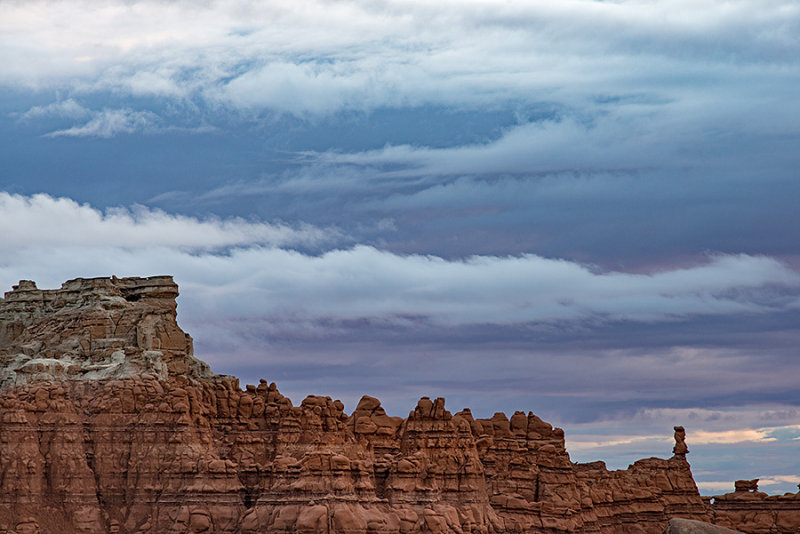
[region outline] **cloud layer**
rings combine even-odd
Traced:
[[[40,194],[29,197],[0,192],[0,227],[14,229],[0,234],[0,245],[8,250],[63,246],[96,249],[117,247],[131,249],[170,247],[189,249],[210,249],[237,246],[271,245],[316,245],[340,236],[333,230],[324,230],[308,226],[294,228],[287,225],[250,222],[240,218],[222,220],[213,218],[204,220],[172,214],[140,206],[110,209],[103,212],[85,204],[80,204],[68,198],[55,198],[45,194]]]
[[[21,259],[47,248],[51,257],[66,256],[47,265],[55,270],[70,256],[85,258],[85,267],[94,272],[103,269],[109,274],[122,267],[129,273],[136,265],[140,272],[170,271],[199,291],[200,273],[206,285],[204,291],[218,293],[222,287],[229,289],[228,301],[248,303],[227,311],[229,316],[296,317],[342,321],[375,318],[391,320],[418,316],[442,325],[503,324],[593,319],[600,320],[666,321],[691,315],[717,315],[777,312],[795,303],[800,285],[800,275],[772,258],[745,256],[711,256],[704,265],[645,274],[595,271],[577,263],[527,254],[516,257],[471,257],[461,260],[447,260],[434,256],[400,255],[365,246],[330,250],[319,255],[308,255],[276,245],[317,244],[332,236],[316,228],[299,229],[239,219],[201,220],[143,208],[109,210],[105,213],[68,199],[46,196],[22,197],[0,193],[0,224],[19,229],[0,236],[0,243]],[[228,247],[226,254],[196,253],[191,249],[216,249]],[[75,247],[97,252],[76,253]],[[215,302],[217,308],[224,311],[229,306]],[[4,270],[9,275],[14,259]],[[14,267],[24,273],[24,265]]]
[[[724,83],[733,76],[763,78],[765,71],[797,76],[799,12],[795,3],[775,0],[767,10],[760,2],[631,1],[615,3],[574,0],[557,3],[530,1],[499,6],[488,1],[429,3],[401,0],[376,4],[358,1],[340,3],[275,1],[264,4],[245,2],[157,2],[109,3],[100,8],[93,2],[7,2],[0,33],[3,37],[0,83],[36,87],[68,84],[81,91],[111,89],[131,94],[187,98],[196,95],[245,108],[256,106],[293,113],[328,113],[337,109],[440,103],[485,104],[502,99],[526,99],[533,92],[548,100],[610,96],[604,92],[624,84],[655,92],[657,87],[673,96],[682,95],[681,78],[691,76]],[[60,23],[70,19],[69,29]]]

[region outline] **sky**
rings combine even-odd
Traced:
[[[685,425],[695,480],[705,496],[733,491],[733,480],[759,478],[766,493],[795,492],[800,481],[800,102],[800,4],[793,0],[441,0],[202,0],[0,0],[0,292],[25,278],[51,289],[74,277],[173,275],[180,286],[178,321],[195,339],[195,353],[219,373],[237,375],[243,385],[267,378],[297,404],[309,393],[340,398],[350,412],[363,394],[377,396],[391,415],[405,415],[422,395],[445,397],[452,413],[469,406],[477,417],[527,410],[566,430],[568,452],[575,461],[605,460],[615,470],[644,457],[671,455],[673,425]]]

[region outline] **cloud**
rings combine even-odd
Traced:
[[[706,437],[712,438],[717,431],[726,432],[737,425],[741,428],[755,428],[764,437],[774,437],[777,432],[796,431],[800,428],[796,425],[788,425],[784,423],[800,420],[800,408],[785,406],[754,406],[727,407],[713,409],[705,407],[644,409],[637,413],[636,419],[641,421],[670,420],[676,420],[685,421],[687,425],[699,426],[712,432]],[[770,422],[774,426],[764,426]],[[685,348],[681,352],[688,352]]]
[[[660,435],[620,435],[616,434],[603,439],[598,439],[598,435],[589,435],[577,433],[572,433],[568,439],[568,450],[585,454],[592,449],[610,449],[623,450],[621,446],[634,446],[633,449],[644,447],[663,447],[663,443],[672,443],[673,437],[667,433]],[[717,444],[764,443],[776,441],[776,438],[769,437],[769,431],[764,429],[739,429],[720,431],[694,430],[687,433],[687,442],[694,446]]]
[[[258,296],[255,302],[243,307],[234,306],[227,314],[347,320],[381,317],[390,320],[421,316],[441,325],[496,324],[585,320],[669,321],[693,315],[757,314],[778,311],[788,302],[785,293],[800,289],[800,274],[771,258],[742,255],[711,255],[705,264],[644,274],[600,271],[578,263],[528,254],[502,257],[478,256],[450,260],[428,255],[401,255],[362,245],[311,255],[276,247],[304,243],[318,244],[335,236],[314,227],[296,228],[238,219],[202,220],[139,207],[111,209],[103,212],[67,199],[40,195],[25,197],[0,193],[0,223],[18,230],[2,234],[0,242],[6,249],[47,250],[50,255],[61,249],[66,256],[71,246],[107,250],[108,260],[87,264],[94,271],[103,264],[110,273],[119,265],[139,265],[143,273],[154,270],[153,262],[122,260],[121,248],[150,249],[159,260],[158,271],[171,270],[191,281],[198,273],[204,273],[208,285],[194,287],[197,293],[216,293],[226,287],[231,302]],[[226,247],[224,256],[213,252],[187,253],[181,249],[209,249]]]
[[[527,120],[522,116],[520,123],[504,128],[498,136],[475,143],[448,147],[433,147],[408,144],[389,144],[377,149],[349,152],[334,149],[324,152],[307,152],[303,154],[308,161],[321,165],[367,167],[380,178],[459,175],[512,174],[537,175],[562,172],[647,171],[658,168],[681,172],[689,168],[716,162],[717,156],[708,154],[710,150],[733,151],[738,147],[754,156],[763,150],[758,137],[796,134],[796,126],[778,115],[778,109],[782,104],[778,101],[766,102],[754,95],[752,99],[725,107],[699,96],[675,100],[627,104],[623,101],[613,106],[603,106],[561,109],[554,115]],[[790,110],[789,115],[796,118],[795,112]]]
[[[696,481],[696,485],[700,491],[702,495],[720,494],[734,491],[734,480],[729,481]]]
[[[786,483],[797,485],[800,481],[800,476],[794,475],[771,475],[759,479],[759,486],[766,485],[772,485]]]
[[[325,230],[306,225],[292,226],[249,221],[239,218],[219,219],[211,218],[203,220],[191,217],[170,214],[140,206],[109,209],[103,212],[85,204],[80,204],[68,198],[55,198],[44,193],[28,197],[0,192],[0,227],[15,229],[0,234],[0,245],[7,250],[30,248],[42,250],[52,247],[85,247],[91,249],[113,249],[117,247],[129,249],[151,249],[161,247],[172,247],[180,249],[199,250],[239,246],[316,245],[341,236],[334,230]]]
[[[246,107],[267,108],[302,116],[306,114],[325,114],[342,107],[354,107],[363,105],[367,72],[349,73],[340,66],[322,65],[311,62],[300,64],[284,62],[275,62],[255,70],[251,70],[233,79],[216,93],[216,97]]]
[[[604,419],[587,423],[572,424],[568,440],[570,450],[586,455],[591,449],[607,449],[616,451],[635,450],[645,447],[660,447],[659,443],[672,442],[673,436],[668,430],[672,424],[681,424],[687,427],[687,442],[692,450],[696,447],[707,449],[713,446],[787,442],[800,430],[800,424],[791,424],[773,427],[763,427],[758,423],[764,423],[753,416],[759,411],[757,406],[727,406],[722,410],[709,410],[702,408],[676,409],[647,409],[633,415],[626,413],[615,419]],[[800,415],[795,408],[783,407],[785,411],[793,415],[786,415],[785,421],[794,422],[800,421]],[[696,413],[727,414],[724,419],[698,419]],[[665,429],[663,434],[652,433],[658,429]],[[704,370],[697,368],[698,373],[703,374]],[[629,433],[635,429],[636,433]]]
[[[171,257],[180,269],[205,273],[214,279],[206,288],[195,287],[195,292],[218,292],[225,287],[231,303],[241,299],[252,299],[245,307],[238,304],[232,309],[217,303],[217,314],[271,317],[276,319],[353,321],[368,318],[404,322],[409,317],[425,318],[439,325],[506,324],[589,319],[647,321],[667,321],[686,316],[764,313],[781,308],[782,298],[773,299],[771,286],[797,287],[800,283],[799,275],[772,259],[743,256],[714,257],[704,266],[644,275],[617,273],[596,273],[579,264],[529,255],[518,257],[477,257],[450,261],[431,256],[400,256],[363,245],[348,249],[334,249],[316,257],[285,249],[239,248],[224,256]],[[162,253],[158,255],[165,261],[170,255]]]
[[[710,431],[698,430],[687,433],[687,440],[699,445],[704,444],[733,444],[747,442],[761,442],[776,441],[776,438],[769,436],[769,431],[765,429],[737,429],[739,430],[716,431]]]
[[[602,448],[618,448],[623,445],[630,445],[656,447],[667,449],[664,445],[671,442],[672,438],[667,435],[645,435],[621,436],[617,435],[611,438],[605,439],[598,439],[598,436],[592,436],[570,435],[567,442],[567,449],[571,452],[576,452],[585,453],[593,449]]]
[[[65,100],[60,100],[44,106],[36,106],[32,107],[23,113],[17,114],[20,120],[28,121],[52,117],[76,119],[84,118],[92,114],[90,110],[86,108],[73,99],[70,98]]]
[[[517,173],[532,174],[570,170],[595,170],[599,169],[626,170],[644,166],[653,159],[656,142],[662,139],[642,142],[642,131],[636,131],[641,127],[631,120],[624,121],[605,118],[594,124],[581,124],[573,118],[567,117],[559,120],[548,119],[540,122],[528,123],[509,128],[497,139],[479,144],[447,148],[418,147],[407,145],[389,146],[376,150],[348,154],[333,152],[306,155],[324,164],[388,167],[384,174],[392,176],[445,175],[501,173]],[[663,151],[666,147],[658,142],[657,151]],[[664,139],[670,138],[667,132],[663,132]]]
[[[173,124],[166,125],[165,120],[150,110],[112,109],[93,110],[84,106],[73,99],[69,98],[41,106],[34,106],[23,112],[10,114],[19,121],[28,123],[52,119],[65,119],[86,121],[81,124],[47,133],[44,137],[86,137],[109,138],[122,134],[146,133],[150,134],[174,132],[205,133],[216,131],[215,127],[206,124],[181,126]],[[169,118],[175,120],[174,116]]]
[[[90,2],[75,0],[68,2],[6,2],[0,28],[0,84],[35,88],[61,86],[83,91],[114,90],[129,94],[187,98],[220,98],[234,106],[258,106],[295,113],[329,113],[337,109],[439,103],[485,105],[504,101],[540,99],[575,103],[594,96],[618,98],[621,87],[636,87],[640,92],[687,97],[686,85],[716,83],[737,88],[732,96],[749,92],[749,85],[767,77],[792,78],[796,64],[800,14],[793,1],[773,1],[769,10],[753,0],[732,3],[710,0],[692,3],[680,0],[613,2],[566,1],[555,4],[533,0],[500,6],[490,1],[424,3],[412,0],[395,0],[378,5],[364,1],[337,3],[314,0],[300,5],[284,0],[258,4],[242,1],[197,4],[189,1],[112,3],[99,7]],[[62,20],[71,20],[70,28],[63,27]]]
[[[594,262],[608,268],[644,271],[701,260],[709,250],[777,257],[790,262],[796,241],[791,230],[800,224],[800,213],[789,200],[800,193],[800,184],[791,176],[790,150],[781,156],[747,147],[723,165],[700,163],[693,169],[680,168],[690,157],[660,164],[660,168],[650,168],[615,171],[581,170],[545,171],[562,165],[588,169],[596,165],[614,165],[613,159],[597,158],[577,150],[571,160],[568,153],[574,144],[566,140],[561,147],[537,161],[526,154],[524,144],[519,142],[517,154],[521,160],[530,159],[530,165],[516,164],[492,150],[482,158],[483,145],[472,145],[474,154],[462,149],[420,149],[438,153],[422,167],[340,163],[334,164],[304,164],[252,180],[230,180],[205,192],[175,192],[150,199],[162,206],[190,206],[196,209],[239,209],[301,219],[320,225],[339,224],[359,241],[403,253],[430,253],[449,258],[473,254],[499,256],[529,252],[548,257]],[[394,221],[391,232],[372,232],[365,230],[388,218]],[[648,163],[622,153],[618,165]],[[438,173],[452,170],[453,174],[427,174],[435,164]],[[500,174],[490,171],[512,170],[516,173]]]
[[[128,109],[108,109],[94,113],[90,121],[82,125],[52,132],[45,136],[50,137],[89,137],[110,138],[120,134],[130,134],[140,132],[154,131],[159,121],[159,117],[154,113],[147,111],[136,111]]]

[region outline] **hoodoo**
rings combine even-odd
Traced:
[[[364,396],[352,414],[345,414],[342,402],[311,395],[296,406],[265,380],[242,390],[234,377],[217,375],[192,355],[192,342],[176,323],[177,285],[168,277],[73,279],[56,290],[39,290],[33,282],[23,280],[0,300],[0,532],[31,533],[294,533],[303,534],[628,533],[663,533],[672,517],[711,522],[715,515],[700,497],[687,461],[683,429],[676,426],[675,456],[640,460],[626,470],[608,471],[603,463],[572,463],[564,446],[564,433],[531,413],[497,414],[487,419],[475,419],[468,409],[451,415],[442,398],[422,398],[406,419],[387,416],[378,399]]]

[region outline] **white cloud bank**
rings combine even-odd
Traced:
[[[29,197],[0,192],[0,228],[6,229],[0,234],[1,259],[7,263],[19,250],[45,250],[51,247],[71,247],[79,257],[81,248],[93,249],[114,248],[150,248],[167,247],[179,249],[209,249],[234,246],[315,245],[340,236],[335,230],[324,230],[310,226],[293,227],[286,225],[247,221],[241,218],[201,220],[191,217],[170,214],[140,206],[111,209],[103,212],[85,204],[80,204],[68,198],[56,198],[42,193]]]
[[[8,285],[23,277],[53,284],[74,276],[174,274],[190,303],[189,315],[210,314],[217,318],[254,317],[306,320],[336,320],[425,318],[439,325],[504,324],[592,319],[605,320],[662,321],[694,315],[720,315],[780,311],[790,303],[784,293],[800,289],[800,274],[772,258],[745,255],[710,256],[706,264],[645,274],[599,271],[578,263],[528,254],[508,257],[476,256],[457,261],[422,255],[400,255],[361,245],[346,249],[333,249],[318,255],[308,255],[286,247],[322,243],[337,236],[316,228],[293,228],[239,219],[201,220],[143,208],[109,210],[104,213],[71,200],[40,195],[24,197],[4,193],[0,195],[0,226],[15,229],[0,235],[0,280]],[[214,251],[225,246],[224,254]]]
[[[12,0],[4,2],[0,25],[0,85],[40,88],[58,86],[84,91],[109,89],[127,94],[184,98],[196,95],[242,107],[263,107],[293,113],[326,113],[337,109],[434,103],[489,104],[505,99],[552,101],[597,95],[617,95],[621,89],[686,96],[686,83],[713,81],[742,88],[771,76],[785,80],[787,88],[797,73],[800,8],[791,0],[774,0],[767,9],[761,1],[680,0],[605,2],[585,0],[531,0],[501,4],[491,0],[427,2],[411,0],[329,2],[322,0],[251,2],[244,0],[202,2],[149,0],[130,2]]]
[[[53,137],[109,137],[121,134],[161,132],[165,123],[178,121],[202,132],[211,114],[250,121],[264,110],[314,118],[345,110],[370,111],[385,107],[443,106],[456,109],[520,109],[521,124],[532,105],[565,112],[555,120],[518,126],[496,142],[443,150],[403,145],[329,160],[409,165],[402,173],[469,173],[656,166],[663,161],[691,164],[695,154],[723,153],[715,143],[728,143],[742,132],[757,139],[778,135],[796,136],[800,113],[794,97],[800,78],[800,9],[795,1],[775,0],[768,9],[755,0],[687,2],[683,0],[604,2],[585,0],[531,0],[502,4],[489,0],[430,2],[411,0],[329,2],[322,0],[251,2],[244,0],[202,2],[174,1],[105,2],[32,0],[4,2],[0,24],[0,87],[56,90],[85,103],[98,94],[122,99],[117,108],[74,117],[75,124],[48,134]],[[132,108],[131,96],[166,102],[172,117]],[[69,98],[49,109],[66,117],[80,112]],[[29,120],[48,110],[46,105],[25,112]]]

